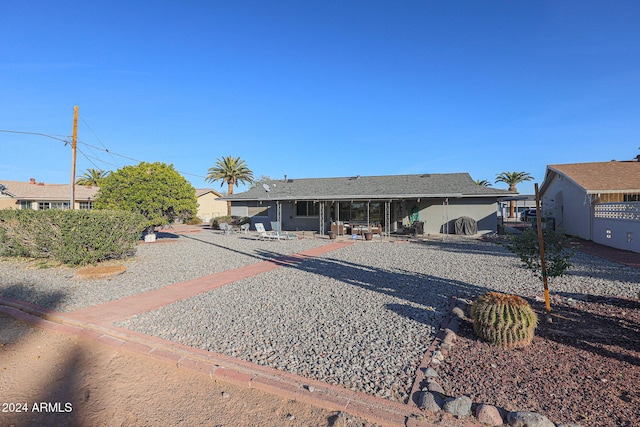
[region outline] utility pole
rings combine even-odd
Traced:
[[[74,116],[72,138],[72,162],[70,182],[71,193],[70,200],[70,209],[73,210],[75,209],[75,186],[76,164],[76,157],[77,135],[78,107],[77,104],[74,108]]]

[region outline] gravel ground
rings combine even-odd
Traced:
[[[519,267],[519,260],[499,245],[472,239],[449,237],[446,242],[436,241],[417,243],[360,242],[291,267],[277,269],[124,321],[118,325],[141,332],[324,381],[398,401],[406,401],[411,387],[415,370],[433,339],[453,295],[473,298],[489,289],[529,296],[541,295],[543,285],[527,271]],[[165,239],[165,243],[141,245],[135,258],[126,261],[127,272],[107,280],[85,281],[73,278],[73,270],[62,267],[39,269],[36,264],[6,260],[0,261],[0,292],[7,297],[27,301],[61,311],[70,311],[221,271],[244,266],[266,259],[298,252],[327,243],[323,238],[281,242],[258,241],[248,236],[225,236],[207,229],[200,233]],[[551,292],[565,295],[586,294],[631,297],[637,295],[640,271],[579,252],[573,260],[575,266],[568,277],[556,279],[551,283]]]
[[[220,289],[172,304],[156,311],[139,315],[118,325],[141,332],[260,364],[398,401],[407,401],[416,368],[431,343],[453,295],[472,298],[490,289],[527,296],[540,295],[543,285],[527,271],[519,268],[519,261],[499,245],[470,239],[451,238],[446,242],[392,244],[385,242],[358,243],[304,262],[299,266],[282,268],[228,285]],[[640,271],[609,262],[593,256],[579,253],[574,259],[575,266],[570,276],[554,280],[551,285],[552,292],[567,295],[581,294],[631,296],[637,294]]]
[[[204,230],[200,232],[182,235],[167,233],[159,233],[160,238],[158,243],[138,245],[136,256],[115,264],[125,264],[127,269],[124,274],[101,280],[88,281],[74,277],[74,272],[78,270],[65,267],[42,268],[39,261],[21,261],[0,258],[0,294],[5,297],[29,302],[58,311],[71,311],[155,289],[218,272],[241,267],[267,259],[295,253],[326,244],[326,239],[303,239],[280,242],[255,240],[255,234],[224,236],[218,231]]]

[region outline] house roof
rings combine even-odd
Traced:
[[[70,197],[70,184],[57,184],[35,183],[16,181],[8,181],[0,179],[0,183],[4,188],[1,193],[12,198],[22,200],[47,201],[69,201]],[[97,187],[88,187],[75,185],[75,200],[89,200],[94,199],[99,188]]]
[[[277,180],[270,180],[263,185],[259,185],[245,192],[227,196],[223,199],[230,200],[366,200],[375,199],[380,200],[410,198],[448,197],[452,198],[465,197],[496,197],[517,194],[509,191],[476,185],[468,173],[451,173],[449,174],[433,174],[378,176],[362,176],[331,178],[312,178]]]
[[[216,197],[222,197],[222,194],[213,189],[209,188],[202,188],[200,189],[196,189],[196,197],[200,197],[209,193],[213,193]]]
[[[565,177],[573,182],[580,187],[586,190],[587,194],[597,194],[627,192],[640,192],[640,162],[636,161],[612,161],[608,162],[577,163],[571,164],[548,165],[544,183],[541,189],[545,189],[553,174]]]

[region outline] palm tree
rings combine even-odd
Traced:
[[[479,186],[482,186],[487,187],[491,186],[490,182],[486,180],[482,179],[484,180],[475,180],[475,184]]]
[[[111,173],[100,169],[96,169],[88,168],[81,177],[77,178],[76,183],[77,185],[90,186],[100,186],[100,181],[106,177]]]
[[[523,172],[502,172],[496,176],[495,182],[501,182],[505,183],[509,185],[509,191],[517,192],[516,185],[520,183],[525,181],[529,181],[534,179],[529,173]],[[510,204],[510,213],[509,218],[515,218],[515,201],[511,199]]]
[[[245,161],[238,157],[226,156],[228,157],[218,158],[215,166],[210,168],[206,177],[206,181],[211,182],[221,180],[221,186],[226,182],[228,185],[228,194],[233,195],[233,185],[237,187],[240,183],[253,184],[253,173],[246,165]],[[231,201],[227,201],[227,215],[231,217]]]

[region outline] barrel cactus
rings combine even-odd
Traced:
[[[523,347],[531,343],[537,323],[537,316],[528,303],[522,297],[494,292],[489,292],[484,294],[472,303],[470,310],[475,333],[482,339],[505,349]]]

